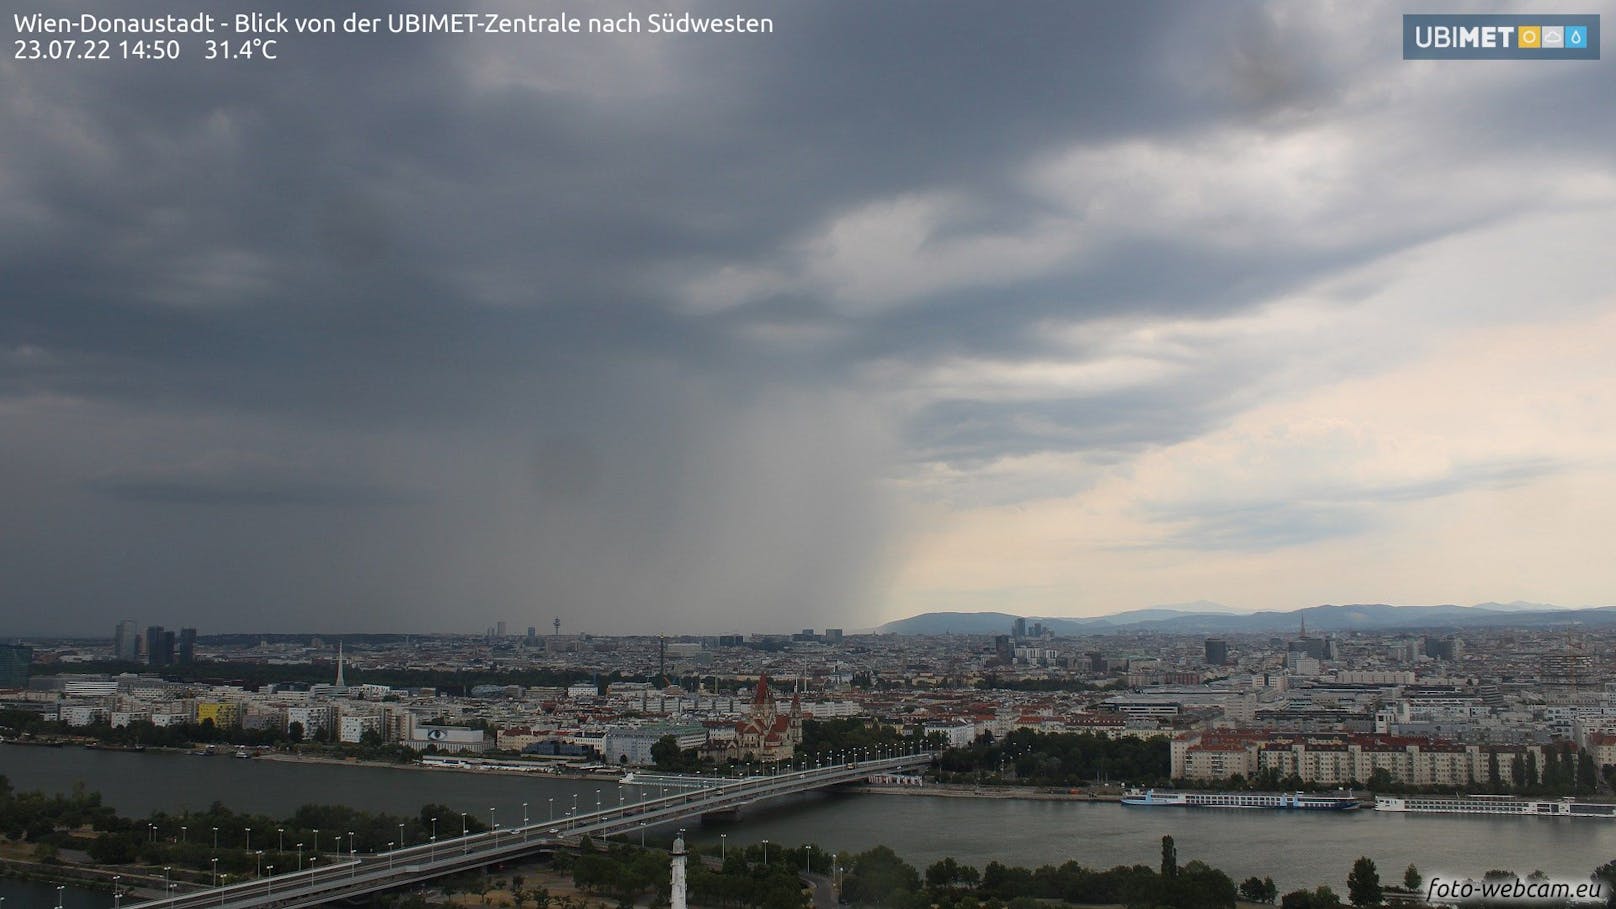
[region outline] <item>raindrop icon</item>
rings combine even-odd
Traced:
[[[1568,36],[1569,40],[1569,43],[1574,46],[1581,45],[1583,41],[1582,33],[1578,31],[1574,31]]]

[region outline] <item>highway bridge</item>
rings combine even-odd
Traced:
[[[783,766],[767,774],[728,779],[658,775],[639,783],[666,793],[637,802],[569,816],[414,845],[386,852],[348,857],[305,869],[128,905],[127,909],[302,909],[418,884],[435,878],[512,860],[586,836],[603,837],[676,823],[709,814],[730,813],[760,801],[860,781],[874,775],[900,772],[931,763],[934,752],[921,752],[800,769]]]

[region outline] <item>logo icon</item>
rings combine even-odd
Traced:
[[[1552,26],[1544,25],[1541,30],[1541,46],[1546,49],[1559,49],[1564,47],[1564,26]]]
[[[1542,39],[1541,26],[1535,25],[1522,25],[1517,30],[1518,46],[1523,49],[1536,49],[1542,47]]]
[[[1584,25],[1565,26],[1564,43],[1565,48],[1581,49],[1588,47],[1588,28]]]

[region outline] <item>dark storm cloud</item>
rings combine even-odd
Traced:
[[[1319,38],[1256,6],[835,3],[774,7],[775,36],[737,39],[288,38],[281,63],[38,67],[0,61],[0,399],[8,535],[31,529],[5,556],[8,598],[66,597],[89,626],[135,609],[209,615],[234,628],[273,606],[288,624],[478,628],[499,617],[586,613],[605,631],[751,629],[818,616],[856,626],[880,593],[896,518],[879,482],[918,458],[981,462],[1006,454],[1172,442],[1218,420],[1246,375],[1231,369],[1180,395],[1161,389],[1035,403],[941,400],[893,416],[855,378],[869,362],[925,363],[957,354],[1028,357],[1050,349],[1040,324],[1132,313],[1207,315],[1231,312],[1323,273],[1462,225],[1456,220],[1289,252],[1216,250],[1201,236],[1128,235],[1109,240],[1100,264],[1060,262],[984,286],[932,288],[896,305],[863,311],[807,281],[719,312],[693,310],[681,289],[726,265],[796,268],[794,249],[849,211],[909,194],[949,192],[969,201],[930,241],[1023,231],[1065,211],[1021,179],[1030,164],[1075,144],[1177,142],[1233,122],[1278,133],[1336,102],[1351,73]],[[812,340],[794,348],[751,340],[750,330],[799,329]],[[213,470],[223,451],[293,468]],[[169,12],[160,3],[135,2],[118,14]],[[310,2],[287,13],[329,13]]]

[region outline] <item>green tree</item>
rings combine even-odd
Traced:
[[[1177,855],[1175,842],[1171,836],[1163,836],[1161,842],[1161,853],[1160,874],[1165,880],[1175,877],[1178,872]]]
[[[1350,901],[1355,906],[1377,906],[1382,902],[1383,890],[1376,866],[1372,859],[1362,855],[1354,864],[1347,881]]]
[[[1405,870],[1403,877],[1403,885],[1405,889],[1411,892],[1419,892],[1423,884],[1423,878],[1414,864],[1410,864]]]

